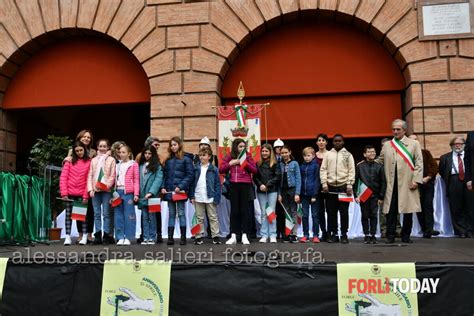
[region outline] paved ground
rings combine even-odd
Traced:
[[[314,244],[310,243],[304,244],[261,244],[255,241],[248,246],[238,245],[230,246],[223,244],[214,246],[209,239],[205,244],[199,246],[192,244],[192,240],[188,240],[188,244],[184,246],[177,245],[171,246],[165,244],[144,246],[135,244],[127,247],[113,245],[109,246],[96,246],[92,245],[82,246],[75,245],[63,247],[62,242],[55,242],[48,245],[38,244],[28,247],[16,245],[0,246],[0,257],[11,257],[15,263],[21,261],[42,263],[47,260],[72,260],[79,258],[83,261],[89,261],[119,258],[132,259],[171,259],[175,262],[180,263],[215,262],[256,263],[260,260],[274,259],[282,263],[363,262],[396,262],[453,263],[474,263],[474,239],[439,238],[425,239],[415,239],[413,244],[405,244],[399,243],[388,245],[382,242],[375,245],[366,245],[359,239],[351,240],[350,244],[330,244],[326,243]]]

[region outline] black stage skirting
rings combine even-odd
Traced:
[[[264,264],[250,264],[244,265],[214,263],[210,264],[173,264],[171,276],[170,303],[170,315],[338,315],[336,263],[304,265],[281,265],[275,268],[271,268]],[[7,268],[0,311],[1,315],[99,315],[103,265],[99,264],[43,264],[15,264],[10,261]],[[451,264],[416,263],[417,278],[440,278],[437,294],[418,294],[419,315],[474,315],[474,264],[455,263]]]

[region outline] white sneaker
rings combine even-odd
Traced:
[[[148,240],[147,244],[150,245],[155,245],[155,241],[153,240]]]
[[[258,241],[261,243],[267,243],[267,237],[260,237],[262,238]]]
[[[145,241],[145,240],[141,242],[141,245],[148,245],[148,241]]]
[[[64,245],[71,245],[72,242],[71,239],[70,235],[66,235],[64,243]]]
[[[250,243],[247,237],[247,234],[243,233],[245,234],[242,234],[242,244],[247,245],[251,244]]]
[[[231,234],[231,238],[225,242],[227,243],[225,244],[230,245],[235,244],[237,243],[236,234]]]
[[[124,245],[124,239],[120,239],[117,243],[117,245],[122,246]]]
[[[273,237],[270,237],[270,243],[277,243],[277,238],[275,236],[271,236]]]
[[[81,241],[80,239],[79,245],[86,245],[88,240],[87,239],[87,234],[84,234],[82,237]]]
[[[124,239],[123,245],[127,246],[130,245],[131,245],[131,244],[130,240],[126,239]]]

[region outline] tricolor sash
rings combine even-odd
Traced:
[[[414,160],[413,156],[411,154],[405,146],[399,139],[393,138],[390,142],[390,143],[393,148],[397,153],[408,165],[411,170],[414,171],[415,167]]]
[[[247,105],[243,104],[237,104],[236,106],[235,104],[236,116],[238,123],[238,127],[244,127],[246,124],[247,109]]]

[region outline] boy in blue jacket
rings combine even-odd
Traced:
[[[219,236],[219,227],[216,206],[220,203],[221,195],[221,187],[218,168],[209,162],[212,156],[212,151],[210,147],[205,147],[199,150],[199,154],[200,162],[196,164],[194,171],[194,182],[192,186],[190,194],[191,202],[194,205],[197,219],[200,226],[200,230],[195,236],[195,241],[194,243],[198,245],[203,244],[203,240],[202,236],[204,232],[204,219],[206,212],[209,219],[209,224],[211,228],[211,232],[213,244],[220,244]]]
[[[311,147],[307,147],[302,151],[304,162],[300,165],[301,179],[301,193],[300,198],[302,206],[303,212],[302,222],[303,226],[303,232],[304,236],[299,240],[302,244],[310,241],[309,234],[309,221],[310,207],[311,205],[312,228],[313,234],[312,243],[319,243],[320,241],[318,237],[319,233],[319,204],[316,199],[320,188],[320,167],[315,158],[315,150]]]

